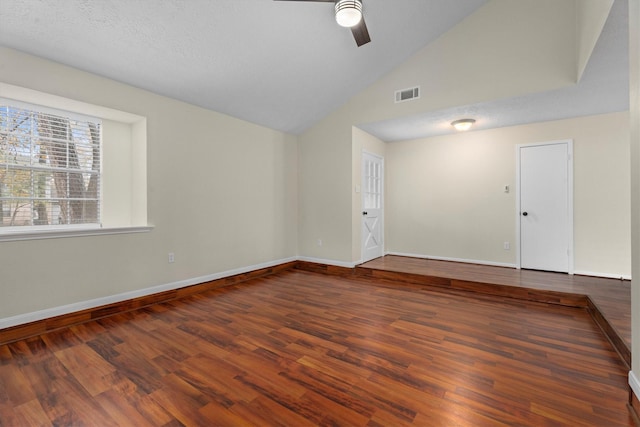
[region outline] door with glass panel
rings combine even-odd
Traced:
[[[383,211],[384,165],[383,158],[364,152],[362,157],[363,161],[362,166],[362,260],[364,262],[383,256]]]

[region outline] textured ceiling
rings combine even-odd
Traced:
[[[275,129],[293,133],[302,132],[402,62],[484,4],[487,0],[369,0],[364,2],[364,11],[372,42],[357,49],[350,31],[336,25],[332,3],[290,2],[266,0],[0,0],[0,44],[12,48],[52,60]]]
[[[331,3],[260,0],[0,0],[0,44],[278,130],[296,134],[304,131],[410,57],[484,4],[487,0],[364,0],[365,14],[372,42],[358,49],[349,30],[336,26]],[[561,90],[452,108],[384,122],[364,124],[362,128],[386,141],[390,141],[451,133],[450,120],[470,116],[478,120],[475,130],[624,110],[628,110],[628,79],[627,0],[616,0],[610,16],[579,84]]]

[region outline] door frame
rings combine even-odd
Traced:
[[[361,154],[360,189],[361,187],[360,196],[360,207],[359,211],[360,221],[360,263],[364,262],[364,256],[365,252],[363,231],[364,227],[364,218],[362,214],[364,207],[364,202],[365,192],[363,192],[365,176],[365,169],[364,164],[366,155],[379,159],[381,163],[381,179],[382,183],[381,187],[380,222],[380,238],[382,250],[381,256],[385,256],[385,232],[384,227],[385,221],[384,217],[385,193],[385,160],[383,156],[363,149]]]
[[[515,213],[516,217],[516,268],[521,270],[521,202],[520,198],[521,194],[521,149],[534,146],[559,145],[563,144],[567,145],[567,151],[568,155],[567,164],[567,199],[568,207],[567,211],[568,237],[568,274],[574,275],[574,184],[573,161],[573,139],[560,140],[522,144],[516,144],[516,209]]]

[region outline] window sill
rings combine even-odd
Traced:
[[[123,234],[144,233],[153,230],[154,226],[133,226],[129,227],[95,228],[90,228],[58,229],[52,230],[24,231],[0,232],[0,242],[17,241],[32,240],[62,238],[107,235]]]

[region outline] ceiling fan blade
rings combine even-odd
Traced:
[[[360,47],[370,42],[371,40],[364,18],[362,15],[361,21],[355,26],[351,28],[352,33],[358,47]],[[276,1],[286,1],[309,2],[325,2],[336,3],[336,0],[273,0]]]
[[[352,33],[358,47],[359,47],[370,42],[371,40],[365,21],[363,16],[360,22],[355,26],[351,28]]]

